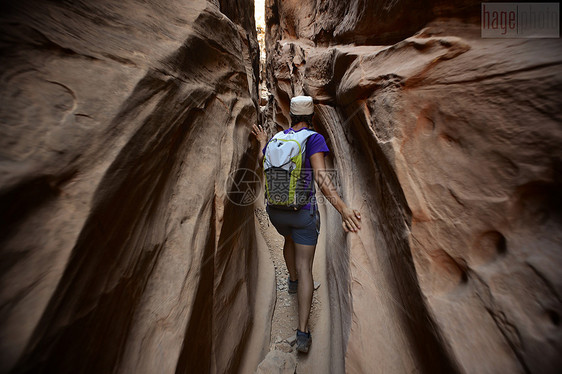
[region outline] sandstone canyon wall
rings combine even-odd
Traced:
[[[1,257],[0,372],[59,373],[177,373],[236,372],[249,363],[255,368],[263,355],[261,342],[248,351],[259,285],[256,274],[260,257],[253,221],[253,206],[233,203],[226,197],[234,182],[228,175],[243,167],[254,168],[258,147],[248,138],[250,124],[256,121],[258,54],[252,0],[226,1],[124,1],[35,1],[3,2],[1,6],[1,100],[0,171]],[[273,287],[273,276],[259,284]],[[263,296],[263,303],[271,303],[271,296]]]
[[[339,190],[347,203],[361,211],[363,223],[361,233],[343,236],[338,213],[328,205],[324,219],[333,341],[341,339],[344,345],[333,344],[327,356],[332,368],[349,373],[556,373],[562,365],[561,297],[562,293],[562,197],[562,44],[560,39],[481,39],[479,23],[479,1],[354,1],[270,0],[266,1],[268,85],[271,95],[267,110],[269,126],[287,127],[289,98],[304,93],[315,98],[315,128],[325,136],[332,151],[329,163],[337,170]]]
[[[274,270],[246,199],[260,183],[244,183],[256,168],[257,145],[248,137],[250,125],[257,120],[258,53],[251,0],[93,1],[26,1],[0,4],[1,35],[0,186],[1,256],[0,373],[202,373],[253,372],[268,350],[271,311],[274,301]],[[560,40],[480,39],[476,1],[267,0],[267,84],[272,95],[265,112],[269,129],[287,126],[289,97],[304,93],[315,97],[316,129],[325,136],[332,151],[327,163],[336,170],[339,193],[363,215],[361,233],[344,235],[337,211],[322,205],[322,237],[329,302],[322,305],[330,317],[328,339],[313,342],[307,369],[319,373],[555,373],[562,364],[561,299],[562,191],[562,64]]]

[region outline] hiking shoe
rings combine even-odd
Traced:
[[[297,340],[296,338],[297,348],[296,346],[297,351],[304,353],[308,353],[309,348],[311,344],[311,336],[310,332],[306,333],[303,332],[297,329]]]
[[[288,293],[292,294],[297,293],[298,285],[298,280],[294,281],[291,281],[289,277],[287,281],[288,285]]]

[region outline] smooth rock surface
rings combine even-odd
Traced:
[[[57,2],[23,1],[2,4],[1,22],[0,207],[1,220],[0,372],[99,373],[153,373],[234,372],[249,361],[254,369],[267,352],[256,338],[249,343],[258,313],[257,290],[264,285],[273,286],[273,271],[261,262],[251,205],[239,204],[242,191],[237,190],[238,168],[254,168],[257,143],[250,143],[249,130],[257,115],[258,52],[251,0],[232,2],[177,0],[163,2],[126,0]],[[261,294],[260,302],[267,311],[273,299],[270,291]]]
[[[297,365],[297,361],[294,354],[277,350],[271,350],[266,356],[264,360],[260,363],[256,371],[256,374],[294,374]]]
[[[562,365],[561,299],[562,233],[562,61],[560,40],[480,39],[477,1],[267,0],[267,83],[271,94],[262,113],[258,114],[258,53],[251,0],[48,1],[24,0],[1,4],[0,109],[0,373],[217,373],[244,372],[376,373],[557,373]],[[331,151],[326,163],[337,172],[334,182],[347,204],[362,211],[362,231],[347,235],[341,229],[341,218],[329,204],[321,205],[322,225],[317,256],[323,285],[314,293],[323,295],[312,332],[315,339],[309,354],[296,360],[284,333],[267,357],[276,292],[275,270],[260,230],[254,201],[262,181],[255,175],[258,146],[249,134],[252,123],[266,115],[269,132],[288,126],[289,97],[304,94],[315,97],[315,128],[325,136]]]
[[[325,136],[332,152],[329,164],[336,169],[338,188],[347,204],[362,211],[362,230],[357,234],[343,235],[339,214],[329,205],[322,222],[325,231],[333,341],[344,341],[343,348],[335,344],[328,356],[313,356],[330,361],[334,372],[431,373],[556,373],[562,364],[562,332],[560,328],[562,281],[559,269],[562,265],[562,126],[562,42],[558,39],[481,39],[477,7],[467,0],[456,11],[442,2],[421,2],[430,8],[421,21],[410,20],[415,30],[399,27],[409,20],[399,14],[379,20],[377,11],[358,13],[357,9],[407,9],[411,1],[378,2],[373,1],[325,2],[268,1],[268,82],[273,98],[268,109],[270,126],[288,126],[289,97],[308,93],[315,99],[315,127]],[[362,38],[363,20],[370,20],[372,38]],[[357,45],[348,44],[347,29],[358,33]],[[401,30],[391,37],[385,30]]]

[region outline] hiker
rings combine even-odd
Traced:
[[[311,335],[307,325],[311,308],[314,286],[312,274],[312,267],[320,226],[320,217],[315,197],[314,179],[322,192],[341,215],[343,229],[347,232],[357,232],[360,228],[360,212],[347,207],[337,193],[325,169],[325,155],[329,150],[323,136],[311,129],[314,110],[313,101],[310,96],[298,96],[291,99],[290,105],[291,127],[277,134],[267,142],[267,133],[262,127],[254,124],[252,132],[260,143],[259,163],[263,163],[266,182],[267,212],[272,223],[276,229],[285,239],[283,250],[284,259],[289,273],[288,284],[288,293],[297,293],[299,319],[297,333],[297,350],[306,354],[311,344]],[[296,168],[301,168],[300,173],[290,172]],[[282,192],[283,188],[289,191]]]

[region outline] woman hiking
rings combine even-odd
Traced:
[[[268,140],[267,134],[263,128],[254,124],[252,132],[259,142],[261,151],[259,157],[260,164],[264,163],[264,171],[266,175],[266,195],[268,199],[266,210],[273,225],[284,238],[283,254],[289,274],[288,285],[288,293],[297,293],[298,307],[297,350],[304,353],[308,352],[312,340],[308,325],[314,287],[312,272],[312,267],[320,226],[320,218],[314,192],[314,180],[316,180],[323,194],[341,215],[343,229],[347,232],[357,232],[360,228],[360,211],[349,208],[338,195],[326,171],[324,157],[329,150],[323,136],[311,130],[314,111],[313,101],[310,96],[298,96],[293,98],[290,105],[291,127]],[[288,193],[275,195],[272,191],[279,185],[295,189]],[[289,179],[294,169],[302,166],[299,180],[292,184]],[[302,152],[302,161],[298,160],[295,152]],[[288,162],[283,161],[282,156],[291,157]],[[287,148],[290,151],[280,151]],[[277,159],[279,165],[274,165]],[[298,195],[300,200],[296,202]]]

